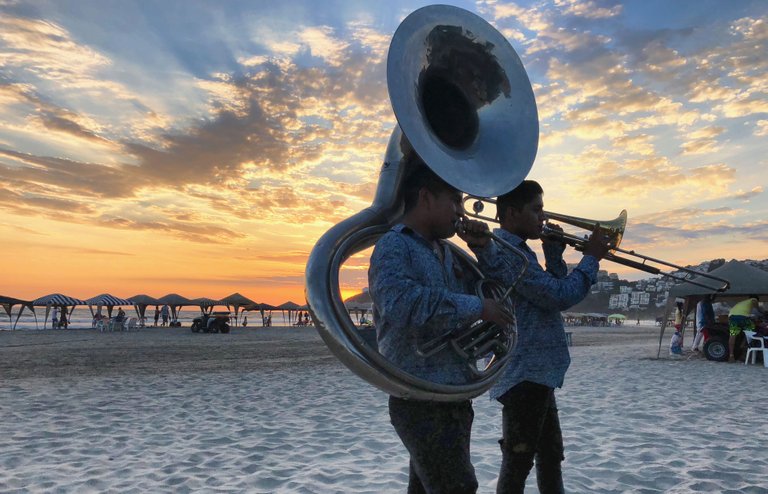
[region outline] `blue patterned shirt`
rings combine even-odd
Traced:
[[[544,249],[546,272],[540,265],[536,255],[521,238],[502,229],[495,229],[494,234],[525,252],[529,262],[528,268],[515,289],[515,308],[517,323],[518,339],[508,366],[490,390],[491,399],[498,398],[520,382],[529,381],[553,388],[562,386],[570,361],[563,323],[560,312],[583,300],[596,278],[599,264],[594,256],[584,256],[572,273],[568,274],[566,265],[562,257],[563,248],[550,244]],[[483,271],[506,286],[510,286],[520,272],[522,260],[494,242],[490,242],[484,249],[474,249]]]
[[[448,348],[430,357],[420,356],[417,351],[425,342],[452,330],[463,327],[479,319],[482,313],[482,301],[478,296],[469,294],[469,280],[464,278],[451,251],[446,242],[439,242],[443,257],[442,262],[430,243],[411,229],[399,223],[379,239],[371,257],[369,271],[369,292],[374,303],[373,317],[376,328],[379,352],[398,367],[415,376],[442,384],[465,384],[470,376],[466,362]]]

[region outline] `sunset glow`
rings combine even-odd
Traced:
[[[256,301],[277,304],[290,300],[304,304],[304,266],[315,241],[332,225],[370,205],[386,144],[395,122],[387,93],[385,72],[388,43],[402,18],[428,1],[334,1],[122,2],[0,0],[0,230],[6,262],[0,282],[0,294],[29,300],[55,291],[84,299],[106,291],[123,297],[139,294],[221,298],[236,291]],[[613,219],[622,208],[630,211],[624,246],[685,266],[714,258],[761,259],[768,257],[768,144],[768,3],[761,0],[629,1],[589,0],[501,1],[447,2],[480,14],[508,38],[527,68],[538,103],[541,133],[538,156],[529,177],[543,184],[547,210],[596,219]],[[366,255],[349,260],[341,290],[346,299],[366,287]],[[602,267],[629,279],[647,276],[609,263]]]

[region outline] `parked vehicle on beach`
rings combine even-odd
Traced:
[[[219,312],[213,312],[209,314],[205,313],[193,320],[191,328],[192,332],[219,333],[230,333],[230,327],[229,325],[230,311],[221,311]]]
[[[713,361],[728,361],[729,357],[729,328],[727,323],[716,323],[705,329],[705,343],[703,349],[704,354],[707,359]],[[746,354],[746,339],[742,332],[737,337],[735,342],[736,350],[735,354],[737,359],[743,361]]]

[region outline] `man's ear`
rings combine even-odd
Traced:
[[[434,194],[426,187],[422,187],[419,191],[418,195],[418,199],[419,203],[425,206],[430,206],[434,198]]]
[[[504,217],[506,221],[510,221],[514,222],[514,220],[516,216],[517,211],[513,206],[509,205],[505,208],[504,213],[504,215],[500,217]]]

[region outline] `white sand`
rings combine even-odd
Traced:
[[[330,355],[312,329],[236,329],[231,335],[192,334],[188,329],[154,329],[136,333],[99,333],[92,331],[0,332],[0,492],[141,492],[372,493],[405,492],[408,456],[388,422],[385,395],[352,374]],[[766,427],[768,368],[711,362],[698,358],[678,360],[656,359],[658,329],[629,328],[615,331],[575,328],[572,366],[558,398],[566,445],[565,482],[568,492],[585,493],[631,492],[735,492],[768,493],[768,447]],[[472,448],[481,493],[494,492],[499,462],[500,406],[484,396],[476,400]],[[529,481],[530,492],[536,492],[533,472]]]

